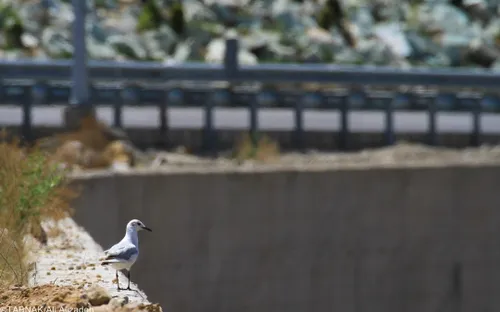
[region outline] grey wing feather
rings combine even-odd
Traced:
[[[121,259],[126,260],[130,259],[133,255],[137,253],[138,251],[136,247],[132,245],[115,245],[109,249],[104,252],[106,256],[105,260],[106,259]]]

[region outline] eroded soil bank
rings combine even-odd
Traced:
[[[134,311],[162,312],[161,307],[148,301],[146,296],[135,283],[131,283],[132,291],[117,291],[116,286],[115,271],[108,268],[100,266],[99,261],[103,254],[103,250],[82,227],[78,226],[72,218],[66,218],[56,222],[47,221],[42,225],[48,234],[48,241],[46,246],[42,245],[34,239],[28,238],[26,242],[30,250],[27,258],[31,268],[28,286],[15,286],[5,289],[0,289],[0,307],[9,309],[16,312],[37,311]],[[126,285],[126,278],[120,273],[120,285]]]

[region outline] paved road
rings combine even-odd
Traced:
[[[237,130],[248,129],[249,123],[249,114],[246,108],[216,108],[214,117],[215,128],[222,130]],[[124,107],[123,112],[123,127],[128,128],[157,128],[159,124],[159,114],[157,108],[149,107],[140,108],[134,107]],[[167,114],[170,128],[177,129],[200,129],[204,126],[203,108],[170,108]],[[279,130],[288,131],[294,129],[294,120],[293,109],[262,109],[259,114],[259,128],[265,130]],[[385,127],[383,112],[356,111],[349,114],[350,132],[362,132],[375,133],[383,131]],[[338,112],[331,112],[306,110],[304,116],[304,130],[327,131],[338,131],[340,127],[340,116]],[[426,133],[428,128],[428,121],[426,112],[396,112],[395,117],[395,132],[400,133]],[[439,113],[437,123],[438,132],[455,133],[470,133],[472,129],[472,118],[470,113]],[[61,126],[63,122],[62,118],[63,106],[53,106],[49,107],[34,107],[33,122],[35,126]],[[0,126],[21,125],[22,113],[20,107],[10,106],[0,106]],[[486,134],[500,134],[500,114],[483,114],[482,119],[482,131]],[[111,107],[99,107],[97,112],[99,117],[105,122],[112,123],[113,117],[113,111]]]

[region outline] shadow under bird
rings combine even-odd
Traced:
[[[117,288],[118,290],[132,290],[130,287],[130,270],[138,258],[139,254],[138,231],[145,230],[152,232],[150,228],[146,227],[143,222],[137,219],[130,220],[126,227],[125,235],[122,240],[104,252],[105,257],[100,265],[109,265],[116,270]],[[128,279],[128,286],[126,289],[120,288],[118,275],[118,271],[125,271]]]

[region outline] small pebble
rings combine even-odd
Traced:
[[[74,270],[74,268],[75,267],[71,266],[67,269],[72,270]]]

